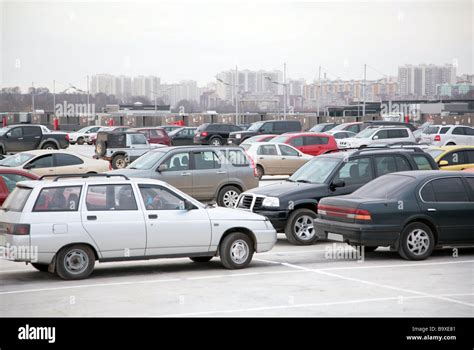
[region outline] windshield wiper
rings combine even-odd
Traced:
[[[298,179],[300,180],[296,180],[296,182],[303,183],[313,183],[311,181],[303,179]]]

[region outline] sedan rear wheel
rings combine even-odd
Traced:
[[[422,260],[430,256],[434,248],[435,242],[434,236],[430,228],[426,225],[422,223],[412,223],[405,227],[401,235],[399,250],[399,255],[403,258],[409,260]]]

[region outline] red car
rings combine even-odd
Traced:
[[[164,128],[160,127],[145,127],[141,128],[135,128],[131,130],[136,131],[143,133],[146,136],[149,143],[160,144],[170,146],[171,142],[170,138]]]
[[[297,133],[287,133],[276,137],[269,141],[271,143],[285,143],[290,145],[296,148],[302,152],[311,155],[315,156],[339,149],[333,136],[328,134],[314,133]]]
[[[7,168],[3,167],[0,170],[0,205],[3,203],[10,193],[15,187],[17,182],[21,181],[36,180],[40,177],[25,171]]]

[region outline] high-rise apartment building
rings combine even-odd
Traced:
[[[401,96],[416,98],[430,98],[436,96],[437,92],[437,86],[440,84],[454,84],[456,81],[456,67],[450,64],[447,64],[442,66],[430,64],[429,65],[424,64],[420,65],[406,65],[398,68],[398,74],[399,92]]]

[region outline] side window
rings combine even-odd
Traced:
[[[211,151],[203,151],[201,152],[195,152],[193,153],[194,161],[194,165],[196,170],[215,169],[217,169],[221,167],[220,161],[218,157],[215,152]]]
[[[426,202],[435,202],[436,200],[432,184],[432,182],[428,182],[428,183],[424,185],[420,193],[421,197],[422,200]]]
[[[50,153],[50,155],[46,155],[35,159],[29,163],[34,169],[42,168],[53,167],[53,157]]]
[[[1,174],[0,176],[2,177],[10,193],[11,192],[12,192],[15,187],[17,182],[31,180],[31,179],[24,176],[19,175],[15,174]]]
[[[439,134],[445,134],[449,131],[450,127],[442,127],[439,132]]]
[[[272,123],[264,123],[262,127],[260,129],[261,132],[266,133],[271,133],[273,130],[274,132],[273,127],[274,124]],[[275,130],[276,132],[276,127]]]
[[[359,130],[359,125],[357,124],[353,124],[355,125],[352,125],[346,128],[347,131],[351,131],[352,132],[357,133],[361,130]]]
[[[382,156],[378,157],[375,157],[375,164],[376,168],[377,176],[381,176],[385,174],[396,172],[397,170],[395,159],[395,157],[391,156]]]
[[[467,181],[468,185],[473,193],[474,193],[474,177],[466,177],[465,180]]]
[[[79,201],[80,196],[81,192],[81,186],[72,186],[68,187],[57,187],[43,188],[40,193],[33,208],[33,212],[67,211],[78,211]]]
[[[62,153],[56,153],[58,154],[54,154],[55,158],[55,162],[56,166],[67,166],[78,165],[83,164],[83,160],[73,155]]]
[[[13,138],[18,138],[23,136],[22,129],[23,128],[18,127],[16,128],[14,128],[10,131],[12,139]]]
[[[420,155],[413,155],[413,159],[417,165],[419,171],[420,170],[433,170],[433,168],[427,157],[428,156]]]
[[[389,138],[398,138],[402,137],[400,135],[400,130],[394,129],[396,130],[387,130],[388,139]]]
[[[288,124],[284,122],[274,123],[274,130],[277,132],[285,132],[292,129],[291,128]]]
[[[444,178],[442,179],[437,179],[432,181],[433,191],[434,189],[435,198],[437,202],[470,202],[461,178]]]
[[[455,165],[464,164],[466,163],[465,158],[465,152],[461,151],[457,151],[449,153],[448,154],[444,156],[439,160],[444,160],[448,162],[448,165]]]
[[[473,164],[474,164],[474,150],[466,150],[468,151],[464,151],[465,156],[466,160],[466,163]]]
[[[92,185],[88,187],[86,199],[86,206],[88,211],[108,211],[112,210],[116,211],[131,210],[138,210],[137,204],[135,198],[132,188],[132,186],[127,184],[128,185]]]
[[[467,128],[465,129],[466,135],[470,136],[474,136],[474,128]]]
[[[185,153],[178,153],[173,155],[169,158],[162,164],[167,164],[167,171],[176,171],[189,170],[189,156],[187,152]]]
[[[237,131],[241,131],[243,130],[239,127],[235,125],[230,125],[230,131],[233,132]]]
[[[134,134],[130,134],[130,138],[132,146],[133,145],[146,145],[147,141],[145,135]]]
[[[388,134],[388,130],[381,130],[377,132],[373,137],[378,136],[379,141],[381,139],[387,139],[389,137]]]
[[[374,177],[370,160],[370,158],[360,158],[347,162],[345,162],[336,175],[334,179],[340,179],[345,181],[346,186],[351,185],[361,185],[371,181]]]
[[[464,132],[464,128],[462,127],[457,127],[453,129],[452,134],[455,135],[462,135],[466,134]]]
[[[163,187],[155,185],[145,185],[139,185],[140,191],[144,205],[147,210],[184,210],[185,208],[184,200],[180,197],[174,193],[167,189]]]
[[[400,129],[402,130],[399,130],[399,137],[402,138],[407,138],[409,137],[408,130],[404,129]]]
[[[277,151],[275,145],[261,145],[258,150],[257,153],[259,155],[277,155]]]
[[[397,167],[397,171],[407,171],[412,170],[411,166],[407,159],[401,156],[395,156],[396,163]]]
[[[23,136],[32,137],[38,136],[41,135],[41,127],[29,126],[27,127],[23,127]]]
[[[249,160],[245,154],[240,150],[229,150],[227,153],[227,160],[234,166],[248,166],[250,165]]]
[[[295,147],[298,147],[303,146],[303,137],[294,137],[296,138],[292,138],[289,142],[289,144]]]
[[[299,153],[294,149],[288,146],[284,145],[278,145],[278,146],[280,149],[280,151],[283,156],[287,156],[298,157],[299,155]]]
[[[96,127],[89,129],[90,130],[86,133],[97,133],[100,128],[101,127]]]

